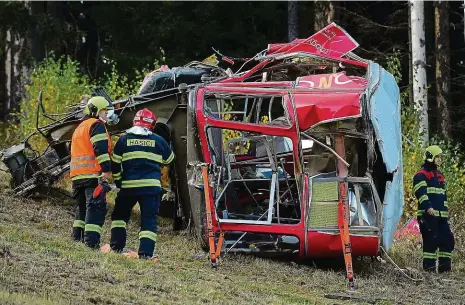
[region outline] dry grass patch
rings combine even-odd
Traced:
[[[172,232],[170,220],[160,219],[160,237],[156,247],[161,260],[156,266],[150,262],[129,259],[112,253],[106,255],[88,249],[81,244],[72,242],[70,238],[73,219],[70,202],[49,203],[15,199],[9,194],[0,195],[0,304],[201,304],[207,303],[218,304],[389,304],[463,304],[465,288],[461,264],[455,264],[454,273],[449,277],[437,275],[430,276],[418,271],[426,279],[419,283],[409,281],[389,265],[368,259],[354,261],[358,287],[357,296],[368,298],[364,300],[332,300],[325,298],[325,294],[346,291],[345,273],[340,260],[330,268],[315,268],[312,262],[305,264],[233,254],[224,256],[217,271],[211,269],[205,253],[199,249],[191,236]],[[419,250],[413,245],[397,243],[391,254],[403,267],[419,268]],[[128,227],[128,246],[137,250],[139,223],[137,217],[132,217]],[[110,222],[107,218],[104,228],[103,242],[109,242]]]

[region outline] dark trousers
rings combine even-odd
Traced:
[[[157,235],[158,218],[160,201],[160,193],[152,195],[130,196],[120,196],[119,193],[115,201],[115,206],[111,217],[112,221],[111,232],[111,240],[110,245],[113,250],[118,252],[122,251],[126,244],[126,226],[129,221],[131,212],[136,203],[139,203],[141,214],[141,220],[139,236],[140,243],[138,253],[140,258],[151,258],[154,253],[155,246]]]
[[[436,259],[438,259],[438,272],[446,272],[451,270],[451,260],[452,252],[454,249],[455,243],[453,234],[450,229],[447,219],[428,215],[425,215],[420,221],[420,229],[423,241],[423,268],[427,271],[436,272]]]
[[[87,187],[73,187],[73,200],[74,198],[76,208],[75,213],[75,220],[73,224],[73,232],[72,236],[73,240],[83,242],[88,246],[92,248],[98,248],[100,243],[100,237],[102,232],[102,228],[105,220],[106,210],[106,200],[94,199],[92,197],[95,187]]]

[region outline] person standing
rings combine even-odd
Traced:
[[[105,124],[110,124],[115,122],[114,108],[104,97],[96,96],[89,99],[84,109],[84,115],[83,120],[75,130],[72,137],[71,148],[70,175],[72,181],[73,191],[73,196],[76,206],[75,220],[73,224],[72,240],[84,242],[89,248],[98,248],[101,234],[106,212],[106,204],[105,200],[95,200],[93,194],[99,184],[106,181],[111,178],[111,140]]]
[[[127,130],[125,134],[117,140],[112,161],[112,171],[116,186],[120,189],[115,200],[115,206],[111,218],[111,235],[110,248],[116,252],[122,252],[126,243],[126,228],[133,207],[138,202],[140,207],[141,215],[141,226],[139,234],[139,241],[138,258],[158,260],[154,253],[157,236],[158,217],[161,191],[161,174],[160,165],[168,164],[174,160],[174,154],[166,141],[161,137],[152,132],[156,122],[156,115],[146,108],[137,112],[133,121],[133,127]]]
[[[413,179],[413,190],[418,202],[417,218],[419,223],[423,241],[423,268],[427,271],[435,272],[437,267],[438,272],[447,272],[451,270],[451,262],[452,252],[454,248],[454,237],[449,225],[448,220],[449,215],[447,198],[445,177],[438,169],[441,159],[442,149],[435,145],[429,147],[425,150],[424,159],[425,161],[422,167],[415,175]]]

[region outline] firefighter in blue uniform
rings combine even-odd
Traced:
[[[418,202],[417,218],[419,222],[423,241],[423,268],[427,271],[436,272],[436,261],[438,258],[438,272],[446,272],[451,270],[451,258],[454,247],[454,236],[450,229],[448,221],[448,205],[445,187],[445,180],[444,176],[438,169],[440,162],[440,156],[443,152],[438,146],[434,145],[427,148],[425,152],[425,162],[421,169],[415,175],[413,181],[413,189]]]
[[[121,252],[126,245],[126,227],[133,207],[138,202],[140,207],[141,215],[141,229],[139,233],[140,244],[137,256],[142,259],[148,259],[155,258],[154,252],[157,235],[157,227],[161,190],[160,178],[161,174],[160,164],[168,164],[173,161],[174,155],[168,143],[162,138],[152,132],[156,122],[156,116],[146,108],[137,112],[133,122],[133,127],[127,130],[125,134],[119,138],[114,148],[112,162],[112,171],[116,186],[120,189],[115,201],[115,206],[111,218],[111,237],[110,246],[112,251]]]

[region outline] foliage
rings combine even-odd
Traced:
[[[81,95],[90,93],[90,89],[91,83],[87,77],[79,72],[79,63],[63,56],[58,58],[50,57],[41,62],[34,70],[30,76],[28,83],[25,87],[26,96],[21,102],[21,111],[13,115],[22,123],[9,125],[8,128],[2,130],[5,140],[4,144],[10,144],[31,133],[36,130],[36,115],[38,107],[38,102],[39,92],[42,91],[42,104],[47,114],[54,114],[69,111],[66,107],[70,105],[75,104],[79,101]],[[38,136],[31,139],[31,144],[37,148],[41,149],[45,148],[46,142]],[[43,126],[53,121],[43,116],[39,116],[39,126]]]
[[[449,206],[452,218],[457,217],[463,218],[463,214],[460,207],[464,201],[465,195],[465,176],[462,174],[465,172],[464,159],[465,156],[459,145],[450,140],[442,139],[439,137],[432,137],[431,141],[422,146],[419,128],[418,116],[413,105],[409,105],[409,94],[407,89],[401,93],[402,115],[401,113],[403,138],[403,163],[404,185],[404,216],[409,217],[416,215],[417,205],[417,200],[413,192],[413,175],[420,169],[424,162],[424,150],[427,146],[436,144],[442,148],[443,152],[441,170],[445,176],[447,185],[446,186]],[[386,65],[386,69],[399,81],[402,75],[401,70],[398,51],[394,50],[393,55],[387,58]]]
[[[101,84],[106,90],[111,98],[114,100],[120,99],[128,96],[136,94],[144,79],[145,75],[159,67],[158,61],[155,61],[152,67],[146,65],[142,70],[134,69],[133,74],[135,78],[131,79],[126,74],[122,74],[117,70],[117,66],[115,62],[110,62],[111,68],[111,73],[105,73],[103,80],[101,80]]]
[[[25,88],[26,95],[21,102],[21,111],[13,115],[22,123],[18,124],[5,124],[0,127],[0,135],[5,139],[2,145],[10,145],[30,134],[36,130],[36,117],[38,106],[38,102],[39,92],[42,91],[42,104],[47,114],[65,113],[74,110],[66,107],[74,105],[80,101],[80,97],[85,94],[91,94],[91,88],[98,85],[103,86],[107,91],[112,99],[122,98],[131,94],[135,94],[143,80],[144,75],[149,71],[149,65],[141,71],[134,71],[136,78],[134,81],[129,79],[126,75],[121,75],[113,64],[111,73],[105,75],[105,78],[93,81],[89,79],[88,75],[82,73],[78,62],[64,56],[58,57],[51,56],[42,61],[33,71],[29,78],[28,83]],[[36,149],[41,150],[45,149],[47,143],[39,134],[31,138],[30,144]],[[43,126],[53,121],[41,115],[39,117],[39,126]],[[154,63],[155,69],[158,64]]]

